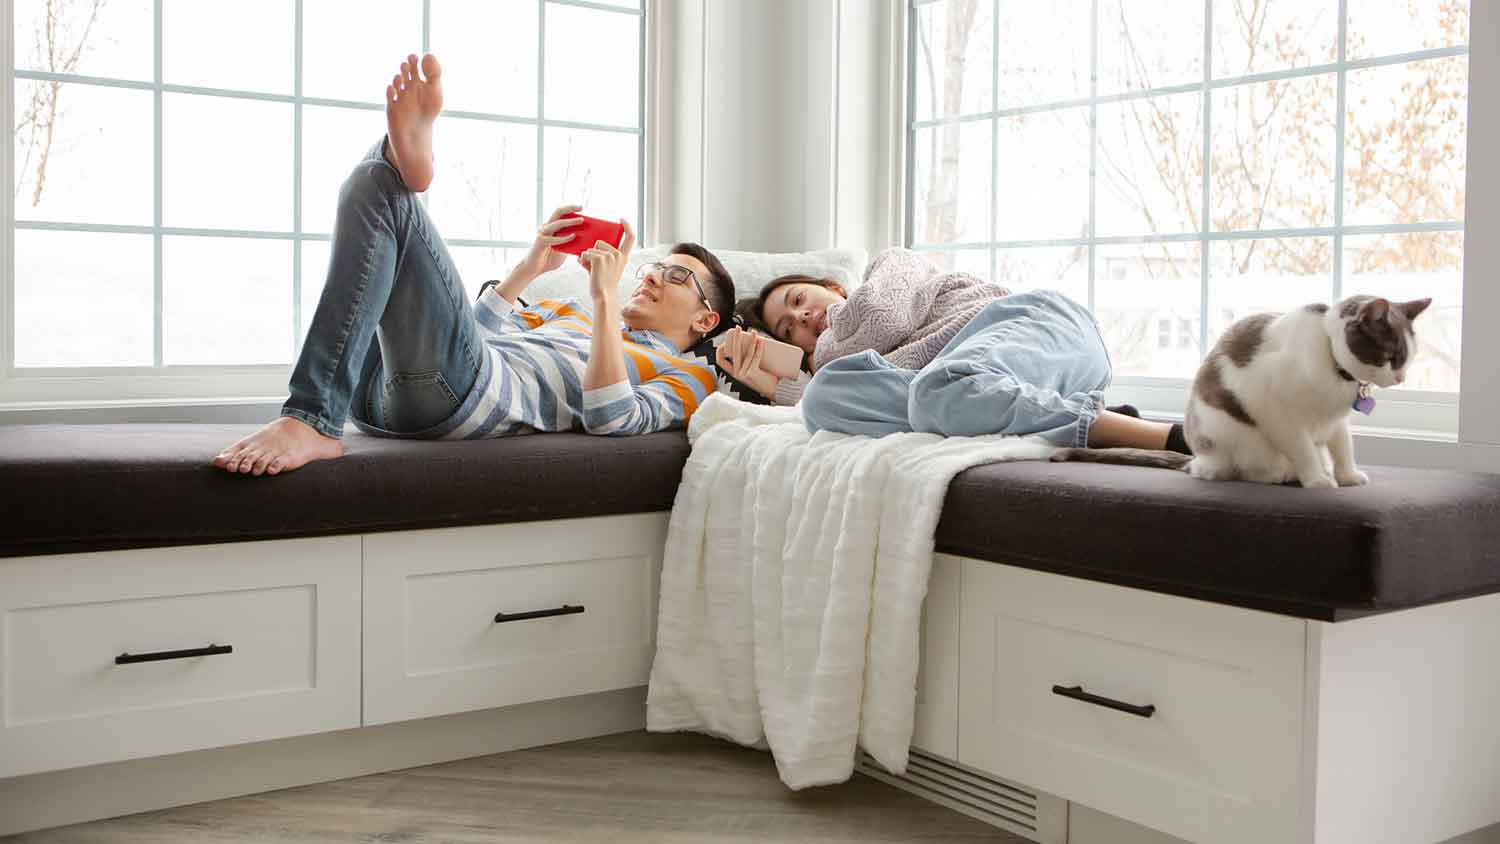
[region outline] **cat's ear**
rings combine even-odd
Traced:
[[[1401,303],[1400,307],[1404,313],[1408,320],[1413,320],[1428,308],[1432,301],[1430,297],[1425,299],[1417,300]]]
[[[1366,323],[1381,322],[1387,318],[1390,307],[1389,301],[1378,297],[1364,303],[1359,312],[1359,321]]]

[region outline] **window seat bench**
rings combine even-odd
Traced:
[[[651,665],[662,542],[688,447],[681,432],[615,439],[559,434],[448,444],[346,435],[346,455],[277,477],[232,477],[208,465],[216,452],[256,425],[125,424],[0,426],[0,479],[6,517],[0,530],[0,834],[244,792],[249,778],[199,776],[204,792],[151,794],[124,805],[87,771],[178,754],[228,752],[390,729],[429,729],[462,713],[535,711],[543,702],[570,722],[551,742],[642,725],[639,692]],[[956,477],[946,499],[925,611],[915,748],[972,773],[1109,813],[1163,834],[1203,842],[1436,842],[1500,821],[1500,537],[1500,476],[1374,466],[1369,487],[1322,491],[1197,481],[1177,472],[1084,464],[1013,463],[978,467]],[[1007,827],[1039,841],[1053,840],[1034,815]],[[299,771],[258,780],[260,790],[316,780]],[[62,790],[74,796],[42,811],[34,795]],[[341,776],[382,768],[370,759],[336,770]],[[479,742],[448,754],[495,752]]]

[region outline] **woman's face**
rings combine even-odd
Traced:
[[[798,282],[784,285],[773,290],[764,304],[762,316],[776,338],[797,346],[810,355],[814,351],[818,337],[828,326],[826,310],[829,306],[846,299],[841,291],[810,283]]]

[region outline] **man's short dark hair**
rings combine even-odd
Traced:
[[[715,328],[706,334],[704,339],[709,339],[727,330],[733,322],[735,298],[735,288],[732,278],[720,260],[711,252],[697,243],[685,242],[671,246],[669,254],[679,254],[693,257],[705,265],[711,274],[711,279],[701,280],[705,296],[714,312],[718,314],[719,320]]]

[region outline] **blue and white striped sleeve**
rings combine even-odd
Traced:
[[[637,386],[624,381],[584,392],[583,423],[587,433],[616,436],[644,434],[683,426],[705,397],[708,390],[701,380],[679,370],[672,370]]]

